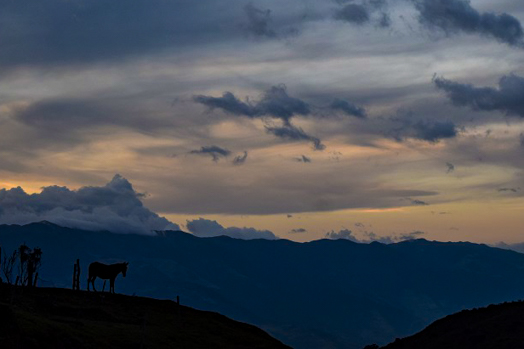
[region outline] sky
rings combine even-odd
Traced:
[[[155,230],[182,229],[198,236],[228,235],[239,238],[282,238],[300,242],[328,238],[392,242],[420,236],[431,240],[517,243],[524,241],[524,83],[524,4],[518,1],[456,0],[220,0],[46,0],[0,0],[0,189],[0,223],[19,224],[42,220],[73,227],[148,234]]]

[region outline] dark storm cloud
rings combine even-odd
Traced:
[[[463,84],[442,78],[435,78],[434,82],[437,88],[446,92],[453,104],[459,106],[467,106],[478,111],[501,111],[508,115],[516,115],[524,118],[524,78],[517,75],[511,74],[500,79],[498,88],[486,87],[476,87],[470,84]]]
[[[242,227],[244,228],[232,227],[225,228],[216,221],[200,218],[197,220],[187,221],[186,225],[189,231],[196,236],[201,237],[207,237],[228,236],[232,238],[245,240],[260,239],[274,240],[278,238],[269,230],[258,230],[254,228]]]
[[[392,117],[379,119],[373,124],[378,130],[382,130],[385,135],[395,138],[398,141],[403,141],[409,138],[421,140],[434,143],[438,142],[443,139],[455,138],[458,134],[458,127],[451,121],[444,121],[420,118],[416,118],[411,112],[407,113],[400,113],[399,115]]]
[[[240,155],[236,156],[233,160],[233,164],[236,165],[243,165],[246,161],[248,156],[248,152],[246,151],[244,151],[243,155]]]
[[[488,12],[482,13],[472,7],[469,0],[412,0],[416,8],[419,12],[419,22],[430,29],[438,29],[450,34],[461,32],[470,33],[474,33],[495,38],[499,41],[511,45],[522,45],[523,33],[521,24],[518,19],[506,13],[498,14]]]
[[[154,234],[154,230],[179,230],[178,226],[144,207],[141,201],[142,195],[136,192],[129,181],[119,175],[115,175],[111,181],[102,187],[83,187],[77,190],[71,190],[65,187],[53,186],[45,187],[40,194],[27,194],[23,189],[19,187],[8,190],[0,188],[0,224],[25,224],[38,221],[46,220],[61,226],[91,230],[107,230],[120,233]]]
[[[304,155],[302,155],[294,160],[297,160],[295,161],[306,163],[310,163],[312,162],[311,158],[308,157]]]
[[[450,173],[454,171],[455,170],[455,166],[451,163],[448,162],[446,163],[447,169],[446,173]]]
[[[370,14],[365,6],[360,4],[349,3],[341,8],[336,10],[334,17],[336,20],[340,20],[361,25],[370,21]]]
[[[420,121],[413,126],[415,132],[414,137],[423,140],[430,142],[436,142],[442,139],[451,138],[456,137],[457,133],[456,127],[454,123],[450,121],[434,121]]]
[[[336,8],[333,18],[337,20],[360,25],[366,24],[372,21],[376,23],[380,28],[388,28],[391,24],[391,19],[387,9],[387,1],[381,0],[364,0],[358,3],[351,1],[335,1],[343,6],[337,9]]]
[[[266,126],[266,131],[271,134],[283,139],[291,141],[305,141],[312,142],[314,150],[325,150],[325,145],[321,143],[321,140],[315,137],[308,134],[301,128],[290,125],[288,126],[278,127]]]
[[[252,105],[248,103],[243,102],[236,98],[233,93],[229,92],[224,92],[222,97],[216,97],[200,95],[193,96],[193,100],[198,103],[202,104],[210,108],[211,110],[216,109],[221,109],[228,113],[235,115],[247,116],[252,118],[258,116],[256,108]]]
[[[189,152],[190,154],[209,155],[211,156],[212,160],[216,162],[221,158],[223,158],[229,156],[232,152],[227,149],[226,149],[213,145],[211,146],[202,146],[201,149],[197,150],[193,150]]]
[[[339,110],[343,112],[348,115],[357,117],[358,118],[366,118],[366,113],[365,109],[350,102],[345,100],[340,99],[336,99],[331,103],[330,108],[334,110]]]
[[[222,97],[215,97],[200,95],[194,96],[193,100],[198,103],[202,104],[212,109],[221,109],[226,112],[235,115],[246,116],[250,118],[255,118],[268,116],[280,119],[288,126],[290,123],[290,119],[297,114],[303,116],[311,114],[311,110],[308,104],[300,99],[288,96],[286,85],[278,85],[272,87],[265,92],[260,100],[254,104],[248,101],[242,102],[230,92],[225,92]]]
[[[246,30],[252,35],[256,37],[276,38],[277,36],[276,32],[270,27],[271,19],[271,12],[269,9],[265,10],[260,9],[256,7],[251,3],[248,3],[244,8],[248,21],[248,23],[246,26]]]
[[[198,42],[213,42],[216,38],[235,34],[234,27],[228,28],[223,25],[223,16],[228,15],[223,4],[207,0],[196,1],[190,0],[167,1],[161,0],[116,0],[109,2],[101,0],[79,0],[73,1],[51,0],[40,2],[30,0],[0,1],[0,46],[4,49],[0,50],[0,66],[15,65],[82,63],[118,59],[131,55],[142,55],[167,48],[193,45]]]

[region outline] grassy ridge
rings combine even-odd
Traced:
[[[382,348],[386,349],[463,349],[524,349],[524,301],[516,301],[469,310],[465,310],[436,321],[420,332],[407,338],[399,339]]]
[[[5,285],[0,285],[0,342],[3,348],[237,348],[289,348],[254,326],[234,321],[217,313],[201,311],[183,306],[178,306],[175,302],[148,298],[50,288],[41,288],[31,289]]]

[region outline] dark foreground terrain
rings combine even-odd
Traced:
[[[234,321],[217,313],[200,311],[184,306],[178,306],[175,302],[148,298],[61,289],[45,288],[31,289],[0,284],[0,348],[7,348],[243,348],[289,348],[263,331],[253,326]]]
[[[399,339],[381,349],[384,349],[461,349],[524,349],[524,301],[519,301],[470,310],[465,310],[436,321],[422,331],[410,337]]]

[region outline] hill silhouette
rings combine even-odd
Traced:
[[[283,348],[289,348],[263,331],[251,325],[234,321],[216,313],[200,311],[184,306],[179,306],[173,301],[164,301],[147,298],[51,288],[35,288],[31,289],[0,284],[0,342],[2,348],[178,348]]]
[[[94,260],[109,263],[130,261],[127,278],[117,277],[115,292],[172,300],[180,294],[182,304],[195,308],[218,312],[233,319],[256,325],[283,342],[296,348],[361,348],[370,343],[384,345],[399,337],[405,337],[421,330],[435,320],[461,310],[521,299],[524,294],[524,255],[514,252],[471,243],[448,243],[417,240],[388,245],[378,243],[360,244],[345,240],[322,240],[299,244],[288,240],[238,240],[226,237],[200,238],[178,231],[170,231],[154,236],[116,234],[63,228],[49,223],[36,223],[23,226],[0,226],[0,241],[5,251],[11,251],[23,242],[43,250],[39,286],[71,287],[74,261],[79,257],[81,264],[81,288],[86,289],[87,265]]]
[[[469,310],[465,310],[436,321],[422,331],[412,336],[400,339],[381,348],[383,349],[440,349],[444,348],[449,349],[517,349],[524,348],[524,301],[518,301]]]

